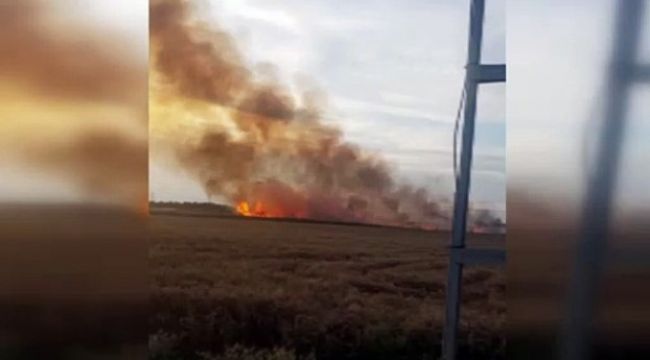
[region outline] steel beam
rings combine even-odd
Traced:
[[[457,344],[458,326],[460,313],[462,272],[465,265],[504,265],[506,258],[504,250],[488,249],[465,249],[465,243],[473,148],[478,89],[479,84],[502,82],[506,81],[506,64],[484,65],[480,63],[485,0],[472,0],[471,4],[468,43],[468,58],[466,67],[465,92],[465,103],[463,111],[463,123],[460,154],[459,174],[456,179],[454,199],[454,206],[446,298],[445,326],[443,334],[442,357],[446,360],[454,360],[457,356]]]
[[[633,78],[631,79],[639,82],[650,83],[650,65],[637,65],[634,71],[632,71],[631,75]]]
[[[460,171],[456,183],[456,188],[454,200],[454,211],[452,229],[451,249],[452,253],[457,250],[465,248],[465,241],[470,183],[475,121],[477,102],[478,82],[470,76],[467,76],[465,86],[466,95],[463,119],[462,140],[460,158]],[[448,274],[448,283],[446,291],[446,303],[445,326],[443,336],[442,353],[444,360],[452,360],[456,359],[461,287],[463,263],[450,259]],[[471,2],[468,44],[468,61],[467,66],[468,70],[480,64],[482,38],[483,34],[484,0],[472,0]]]
[[[600,137],[595,170],[588,179],[582,211],[582,223],[573,270],[568,289],[569,295],[565,318],[565,325],[560,350],[560,358],[564,360],[579,360],[591,358],[591,353],[593,334],[593,316],[595,312],[595,302],[603,272],[603,266],[607,252],[607,238],[611,216],[612,199],[618,170],[632,82],[635,78],[631,64],[637,59],[645,1],[639,0],[619,1],[613,40],[613,54],[608,73],[604,113],[604,122]]]
[[[488,65],[478,65],[468,66],[468,75],[472,81],[479,83],[485,83],[506,82],[506,66],[503,64],[490,64]]]
[[[492,266],[505,264],[506,260],[506,251],[499,249],[489,249],[466,248],[462,249],[452,249],[451,254],[453,261],[466,265],[483,265]]]

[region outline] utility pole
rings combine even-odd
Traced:
[[[454,199],[454,206],[447,289],[446,290],[446,310],[442,352],[444,360],[455,360],[457,356],[457,341],[460,312],[460,301],[463,265],[470,264],[505,264],[505,251],[494,249],[466,249],[465,244],[470,186],[477,98],[479,84],[485,83],[506,82],[506,68],[504,64],[494,65],[481,65],[481,47],[482,43],[485,0],[471,0],[470,18],[468,44],[468,54],[464,87],[465,94],[459,176],[455,179],[456,189]]]

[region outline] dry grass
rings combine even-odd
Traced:
[[[352,359],[430,359],[439,357],[443,313],[447,258],[444,246],[449,234],[404,229],[231,218],[154,215],[151,221],[150,267],[153,277],[151,329],[150,344],[152,357],[156,359],[225,359],[229,360]],[[461,349],[466,358],[504,358],[505,283],[501,269],[467,269],[462,312]],[[483,243],[503,240],[486,236]]]

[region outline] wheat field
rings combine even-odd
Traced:
[[[151,218],[150,269],[153,281],[149,344],[152,359],[275,360],[306,359],[430,359],[439,357],[444,308],[448,233],[384,227],[246,218],[234,216],[190,216],[155,214]],[[464,275],[461,325],[459,342],[462,358],[496,359],[505,357],[505,282],[503,268],[467,268]],[[498,246],[504,243],[503,235],[482,235],[471,238],[479,246]]]

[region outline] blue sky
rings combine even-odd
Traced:
[[[462,83],[466,53],[469,2],[456,0],[364,1],[347,2],[282,0],[272,1],[250,0],[216,0],[199,3],[202,20],[221,24],[236,37],[240,48],[253,68],[259,63],[273,63],[283,83],[294,87],[305,83],[318,85],[327,95],[328,103],[326,120],[342,128],[347,140],[385,156],[401,180],[426,187],[436,194],[450,199],[452,195],[452,133]],[[505,85],[489,85],[480,89],[472,199],[478,206],[504,210],[505,204]],[[487,7],[484,52],[486,62],[503,63],[505,59],[505,1],[490,0]],[[151,172],[152,191],[157,199],[205,200],[205,195],[190,181],[171,175],[173,171],[163,169],[153,164]]]

